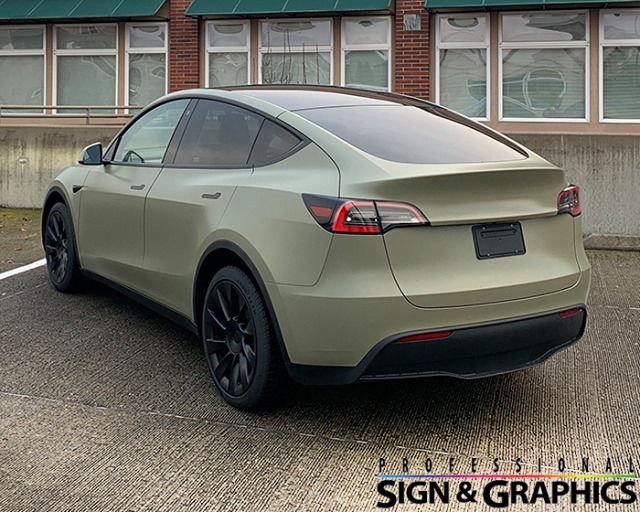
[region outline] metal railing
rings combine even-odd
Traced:
[[[84,119],[86,125],[90,125],[93,119],[105,119],[130,118],[143,108],[138,106],[112,105],[79,105],[75,106],[69,105],[4,105],[0,104],[0,125],[3,119],[20,117],[21,118],[33,118],[37,119],[48,118],[65,118],[70,119],[77,118]]]

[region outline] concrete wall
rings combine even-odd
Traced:
[[[0,128],[0,205],[18,207],[41,207],[49,182],[63,169],[76,163],[83,148],[95,142],[109,143],[119,128],[77,127],[61,127],[32,127]]]
[[[582,191],[585,233],[604,233],[640,236],[640,136],[568,135],[519,135],[513,137],[551,161],[567,170],[569,180],[579,185]],[[0,205],[19,207],[40,207],[48,184],[62,168],[76,163],[82,148],[99,140],[106,144],[116,132],[118,128],[90,127],[83,128],[57,127],[21,127],[17,128],[0,128]]]
[[[553,163],[565,169],[569,180],[581,188],[581,197],[585,233],[623,234],[627,235],[640,236],[640,136],[606,135],[556,135],[521,135],[512,137]]]

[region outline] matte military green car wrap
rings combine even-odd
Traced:
[[[281,346],[282,357],[296,379],[312,382],[349,382],[366,375],[366,367],[385,346],[402,343],[403,335],[415,336],[425,355],[429,353],[428,334],[441,332],[468,335],[481,326],[520,325],[515,320],[545,318],[546,331],[553,314],[562,313],[553,323],[576,313],[570,338],[550,342],[551,350],[526,359],[525,353],[533,352],[534,341],[518,349],[523,361],[458,373],[464,377],[508,371],[538,363],[581,336],[586,316],[585,306],[591,272],[582,244],[581,215],[559,213],[559,196],[568,185],[563,170],[496,133],[496,141],[513,149],[513,160],[453,163],[404,163],[375,156],[314,121],[309,110],[348,109],[362,101],[402,103],[401,97],[350,91],[337,88],[270,88],[283,98],[281,105],[267,100],[260,87],[227,90],[194,90],[170,95],[145,109],[130,126],[158,107],[181,98],[191,101],[176,128],[182,138],[173,136],[162,163],[126,162],[72,166],[61,173],[51,185],[43,218],[56,200],[66,202],[72,215],[80,266],[86,273],[105,279],[182,318],[195,332],[200,329],[204,293],[218,261],[233,254],[260,290]],[[258,115],[298,136],[301,143],[289,152],[264,163],[230,166],[185,165],[165,160],[181,149],[192,110],[208,99],[246,110],[245,120]],[[426,218],[424,225],[401,225],[380,233],[342,233],[321,222],[305,202],[307,196],[343,204],[347,199],[374,205],[404,205]],[[522,233],[523,250],[506,257],[483,256],[474,245],[474,227],[504,225]],[[287,108],[287,93],[318,91],[321,104],[311,104],[306,108]],[[327,377],[300,378],[311,367],[325,368]],[[364,107],[381,109],[380,131],[385,129],[384,106]],[[412,375],[439,373],[430,369],[405,372]],[[126,134],[126,126],[113,142],[115,149]],[[483,136],[493,139],[492,131],[482,127]],[[421,103],[411,99],[408,108],[420,108]],[[397,368],[388,376],[401,376],[406,373]],[[135,154],[151,152],[148,143]],[[474,122],[459,121],[476,131]],[[113,157],[114,147],[105,153]]]

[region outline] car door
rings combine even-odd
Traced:
[[[143,285],[141,273],[144,251],[144,203],[148,193],[161,171],[165,154],[177,126],[188,107],[191,99],[178,99],[161,104],[134,121],[114,142],[114,148],[109,150],[106,157],[109,161],[89,174],[81,191],[79,233],[79,241],[82,257],[83,267],[100,275],[135,289],[140,289]]]
[[[144,268],[147,280],[146,290],[150,296],[165,305],[190,317],[193,278],[203,244],[217,226],[238,185],[245,181],[253,172],[248,160],[264,118],[257,114],[237,106],[219,101],[200,99],[189,118],[172,162],[168,161],[152,187],[147,198],[145,210],[145,245]]]

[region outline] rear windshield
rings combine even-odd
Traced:
[[[447,110],[434,106],[419,107],[404,105],[372,106],[374,105],[321,108],[295,111],[301,116],[322,127],[356,147],[374,156],[395,162],[417,164],[440,164],[496,162],[523,159],[528,156],[506,139],[494,133],[483,126]]]

